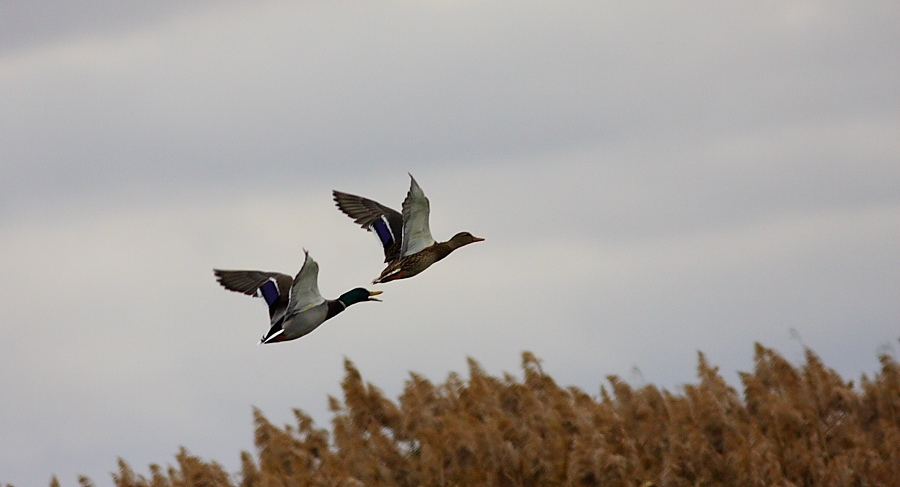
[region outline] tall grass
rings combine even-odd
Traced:
[[[202,460],[181,449],[170,466],[151,465],[149,476],[139,475],[122,459],[113,478],[118,487],[239,486],[243,487],[332,486],[689,486],[712,485],[755,486],[871,486],[900,484],[900,366],[891,356],[880,356],[881,370],[871,379],[864,376],[856,386],[825,366],[813,351],[806,352],[804,365],[794,366],[773,350],[756,345],[754,371],[741,374],[742,393],[728,385],[700,353],[697,381],[674,394],[651,385],[635,388],[612,375],[596,397],[576,388],[559,386],[541,367],[540,361],[528,351],[522,355],[523,378],[490,376],[470,358],[467,380],[453,373],[440,385],[412,373],[397,401],[386,398],[378,388],[366,382],[351,361],[344,361],[343,399],[328,398],[334,415],[331,429],[318,428],[305,412],[294,410],[296,425],[275,426],[258,409],[253,412],[256,454],[241,452],[242,471],[229,475],[219,464]],[[90,479],[80,478],[81,485],[90,485]]]

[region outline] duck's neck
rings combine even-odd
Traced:
[[[363,289],[358,288],[347,292],[338,297],[338,299],[328,301],[328,308],[326,316],[326,320],[342,312],[351,305],[367,300],[369,293]]]
[[[441,260],[452,252],[460,246],[455,242],[450,240],[434,246],[434,253],[436,257],[435,261]]]
[[[328,307],[326,316],[325,320],[329,319],[342,312],[348,307],[344,302],[339,299],[327,301]]]

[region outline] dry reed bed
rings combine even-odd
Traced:
[[[316,427],[308,415],[295,409],[296,425],[280,428],[270,423],[259,410],[254,410],[257,456],[242,451],[242,471],[230,475],[219,464],[202,460],[181,449],[173,466],[150,465],[150,476],[139,475],[122,459],[113,478],[117,486],[165,487],[210,486],[515,486],[688,486],[711,485],[756,486],[843,486],[896,485],[900,478],[900,367],[889,355],[880,356],[881,369],[871,380],[864,375],[857,386],[825,367],[816,354],[807,350],[804,364],[796,368],[773,350],[756,345],[754,371],[742,374],[743,397],[699,354],[698,381],[675,394],[650,385],[636,388],[611,375],[597,398],[575,388],[559,387],[530,352],[523,353],[523,378],[489,376],[470,358],[468,381],[453,373],[440,385],[413,373],[397,402],[384,397],[378,388],[364,381],[352,362],[346,361],[342,400],[328,398],[334,415],[332,431]],[[80,478],[82,486],[92,485],[90,479]]]

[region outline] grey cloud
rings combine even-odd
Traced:
[[[168,0],[124,4],[119,2],[100,0],[88,0],[77,2],[54,0],[36,0],[28,2],[4,2],[0,7],[0,54],[44,46],[86,36],[119,35],[131,29],[170,18],[202,6],[208,6],[222,3],[205,0],[175,1]]]
[[[186,179],[204,181],[270,181],[284,174],[313,175],[338,167],[403,169],[413,162],[522,154],[580,145],[679,139],[690,140],[728,132],[765,130],[777,124],[845,117],[851,109],[886,115],[898,109],[889,96],[900,77],[900,65],[885,46],[900,42],[892,30],[881,28],[896,12],[847,8],[817,21],[799,33],[779,24],[778,6],[763,7],[752,16],[740,9],[720,9],[716,22],[704,22],[702,5],[656,12],[589,6],[563,9],[537,4],[516,9],[502,3],[479,7],[428,7],[395,3],[351,9],[338,5],[273,3],[257,9],[243,8],[239,16],[216,15],[188,24],[172,20],[129,39],[129,33],[101,38],[81,48],[107,52],[97,63],[48,65],[13,79],[7,96],[19,98],[16,123],[6,127],[12,142],[3,152],[18,168],[6,182],[11,193],[22,178],[36,181],[55,191],[96,191],[113,184],[133,185],[149,179],[165,186]],[[876,24],[861,41],[854,29]],[[50,75],[57,79],[53,85],[37,81]]]

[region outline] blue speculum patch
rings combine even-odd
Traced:
[[[272,307],[277,300],[279,295],[279,291],[276,282],[271,278],[260,286],[259,290],[269,307]]]
[[[379,238],[383,246],[386,247],[390,246],[394,241],[394,237],[389,226],[384,217],[381,218],[373,222],[371,226]]]

